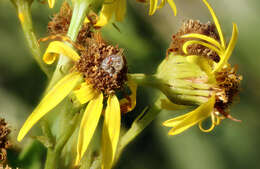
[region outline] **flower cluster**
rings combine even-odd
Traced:
[[[53,110],[59,105],[63,106],[64,100],[68,101],[71,107],[80,118],[80,123],[75,124],[79,129],[75,129],[69,134],[76,133],[77,139],[76,150],[77,154],[72,165],[78,167],[84,163],[83,156],[85,156],[100,122],[103,122],[101,150],[99,154],[102,160],[100,167],[104,169],[111,169],[121,152],[120,146],[123,147],[154,119],[156,113],[148,111],[140,114],[132,124],[138,124],[124,133],[122,131],[121,119],[123,114],[132,111],[136,105],[136,95],[137,85],[153,87],[159,90],[162,94],[154,105],[160,102],[159,109],[151,109],[159,111],[163,109],[175,110],[196,107],[191,112],[165,121],[162,125],[172,128],[168,135],[177,135],[198,123],[201,130],[207,132],[212,130],[215,126],[220,124],[221,120],[227,118],[238,121],[230,115],[229,108],[240,91],[240,82],[243,77],[237,74],[237,67],[231,67],[228,61],[234,49],[238,35],[237,25],[233,23],[233,31],[230,40],[226,43],[218,18],[207,0],[203,0],[211,15],[214,22],[205,24],[194,20],[186,20],[181,28],[173,37],[165,58],[158,67],[157,71],[154,75],[136,74],[129,74],[127,62],[124,50],[117,45],[113,45],[103,39],[100,29],[110,22],[114,14],[116,21],[122,21],[126,13],[127,0],[106,0],[100,4],[98,1],[84,0],[73,0],[74,9],[72,10],[67,2],[63,4],[59,13],[54,15],[48,25],[48,32],[50,36],[40,39],[39,42],[51,40],[42,58],[44,65],[53,65],[57,64],[53,77],[56,81],[48,87],[42,99],[25,122],[19,132],[17,140],[21,141],[34,125],[48,113]],[[162,0],[158,6],[158,0],[150,0],[149,16],[153,14],[168,2],[176,17],[177,11],[174,0]],[[212,123],[210,129],[203,129],[202,122],[210,116]],[[56,0],[48,0],[49,7],[53,8]],[[96,14],[94,10],[100,8],[100,12]],[[69,69],[59,70],[67,65]],[[67,131],[58,131],[63,134]],[[59,78],[55,75],[58,71]],[[63,145],[68,141],[69,136]]]

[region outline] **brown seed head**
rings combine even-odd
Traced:
[[[185,55],[182,49],[184,43],[192,39],[188,38],[181,38],[181,36],[187,34],[192,33],[196,33],[205,35],[213,38],[219,41],[219,37],[216,31],[216,29],[215,25],[209,22],[205,24],[204,24],[197,20],[195,21],[190,19],[185,21],[184,21],[182,26],[180,30],[175,34],[172,37],[172,41],[167,51],[167,55],[171,52],[182,55]],[[203,56],[210,59],[214,60],[215,62],[219,62],[220,58],[215,51],[213,51],[210,49],[199,44],[193,44],[188,47],[187,52],[188,50],[188,55],[192,55]]]
[[[217,79],[218,88],[216,92],[216,100],[215,107],[220,113],[226,117],[227,117],[228,113],[228,107],[232,104],[234,100],[238,95],[241,89],[240,88],[240,83],[242,79],[242,76],[237,74],[237,72],[238,66],[233,67],[227,66],[220,71],[216,73],[216,81]]]
[[[102,38],[99,33],[95,33],[92,38],[87,38],[86,41],[87,46],[85,51],[81,51],[81,57],[78,63],[76,63],[76,68],[78,71],[83,73],[86,79],[87,83],[92,84],[94,88],[105,93],[106,95],[110,94],[115,93],[115,91],[121,88],[125,82],[127,78],[127,69],[125,57],[123,54],[123,50],[118,48],[117,46],[108,45]]]
[[[66,35],[69,28],[70,23],[72,15],[72,10],[67,2],[64,2],[61,7],[59,13],[53,15],[52,19],[48,24],[48,33],[52,35],[61,35],[65,36]],[[94,27],[93,25],[97,22],[97,16],[93,13],[91,13],[88,17],[88,18],[90,21],[89,23],[85,23],[83,24],[81,29],[78,34],[76,43],[80,45],[84,46],[86,45],[86,41],[85,40],[93,35],[93,31]]]

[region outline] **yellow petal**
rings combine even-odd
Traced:
[[[98,18],[98,20],[95,26],[97,26],[101,27],[107,24],[109,20],[110,20],[112,16],[115,11],[116,7],[114,3],[109,3],[107,4],[103,4],[100,14]]]
[[[76,165],[78,165],[80,161],[87,149],[92,137],[93,137],[94,133],[99,121],[99,117],[100,118],[103,106],[103,94],[101,93],[99,93],[96,97],[91,100],[87,106],[87,107],[82,118],[82,120],[80,126],[78,139],[77,150]]]
[[[73,91],[75,92],[73,92],[77,98],[80,103],[83,104],[87,103],[90,100],[97,95],[97,91],[93,89],[93,88],[90,84],[89,86],[86,82],[82,82],[84,83],[81,83],[80,88],[76,90]]]
[[[41,118],[47,113],[59,104],[71,91],[81,79],[82,77],[80,73],[74,72],[67,75],[62,79],[51,89],[49,91],[44,97],[39,104],[28,118],[22,127],[18,135],[17,140],[20,142],[23,138],[36,122]]]
[[[176,135],[186,130],[196,124],[210,116],[212,111],[213,111],[215,102],[215,96],[212,96],[207,103],[205,103],[199,106],[198,108],[191,112],[187,114],[171,119],[164,122],[163,125],[173,127],[169,132],[168,134],[171,135]]]
[[[155,12],[157,8],[158,0],[150,0],[150,4],[149,15],[153,15]]]
[[[136,104],[136,97],[137,85],[134,81],[130,80],[127,83],[127,84],[131,91],[131,96],[130,94],[129,98],[125,98],[120,100],[120,105],[123,106],[125,105],[126,109],[124,113],[130,112],[131,111],[135,108]]]
[[[103,157],[102,162],[102,169],[111,169],[117,148],[117,145],[119,140],[120,128],[121,118],[119,101],[115,95],[111,96],[109,96],[107,103],[107,107],[105,113],[105,118],[103,127],[102,138],[102,153]]]
[[[49,8],[53,8],[55,3],[55,0],[48,0]]]
[[[175,17],[177,14],[177,9],[175,4],[173,0],[167,0],[167,1],[172,9],[174,13]]]
[[[116,18],[116,21],[122,21],[124,18],[126,11],[126,0],[117,0],[116,10],[115,14]]]
[[[216,52],[219,56],[223,55],[223,52],[219,50],[219,49],[212,45],[208,43],[201,41],[194,40],[190,40],[186,42],[183,44],[183,52],[186,54],[188,54],[188,50],[187,52],[188,46],[189,46],[193,44],[199,44],[204,46]]]
[[[220,70],[228,61],[228,60],[230,57],[234,49],[235,45],[237,41],[238,33],[238,29],[236,24],[234,22],[233,24],[233,29],[232,36],[230,40],[229,44],[226,50],[225,51],[224,55],[222,56],[220,61],[215,68],[213,72],[216,72]]]
[[[60,54],[61,54],[68,57],[74,61],[78,61],[80,58],[76,51],[69,46],[62,42],[58,41],[54,41],[50,43],[43,57],[44,62],[47,64],[52,64],[56,59],[59,55]]]
[[[224,50],[219,42],[213,38],[210,37],[202,34],[194,33],[189,33],[191,34],[187,34],[180,37],[185,38],[197,38],[208,42],[214,45],[221,50]]]
[[[190,116],[189,112],[188,114],[187,112],[186,114],[176,117],[172,119],[166,120],[168,121],[163,122],[163,125],[167,127],[172,127],[177,125],[181,123],[185,118]]]
[[[163,6],[164,8],[164,6],[166,2],[166,0],[162,0],[158,7],[156,8],[161,9]]]
[[[217,17],[213,9],[207,1],[208,0],[203,0],[203,1],[209,10],[212,16],[213,20],[215,23],[217,30],[218,31],[221,42],[222,48],[226,49],[225,48],[225,41],[220,25]]]

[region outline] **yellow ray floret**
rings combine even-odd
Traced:
[[[172,127],[168,134],[171,135],[176,135],[184,131],[198,123],[209,117],[212,112],[213,112],[215,101],[215,96],[212,96],[207,103],[205,103],[199,106],[198,108],[191,112],[181,116],[171,119],[168,120],[163,123],[163,125],[168,127]]]
[[[112,17],[114,13],[115,15],[116,21],[120,21],[119,22],[123,20],[126,12],[126,0],[109,0],[111,1],[106,1],[104,2],[100,13],[99,16],[98,20],[95,26],[97,26],[101,27],[107,24]]]
[[[153,15],[156,11],[157,9],[161,9],[166,3],[166,1],[167,1],[170,6],[171,7],[173,11],[175,16],[177,15],[177,9],[175,4],[173,0],[163,0],[161,2],[158,7],[158,0],[150,0],[150,4],[149,15]]]
[[[24,136],[25,136],[35,123],[36,123],[46,114],[51,110],[57,106],[73,89],[75,86],[82,78],[81,74],[77,73],[78,72],[74,72],[67,75],[56,84],[44,97],[39,104],[28,118],[22,127],[18,135],[17,140],[20,141],[22,140]]]
[[[98,91],[94,90],[93,87],[85,82],[83,84],[82,82],[79,88],[79,89],[74,90],[74,92],[73,92],[77,98],[77,99],[81,104],[85,104],[86,103],[97,95],[98,95]]]
[[[74,50],[66,44],[62,42],[58,41],[54,41],[50,43],[43,57],[44,62],[47,64],[52,64],[57,58],[60,54],[61,54],[68,57],[74,61],[78,61],[80,58],[80,57],[75,50]]]
[[[117,148],[118,140],[119,142],[120,126],[121,121],[120,106],[119,101],[115,95],[109,96],[105,113],[105,118],[103,126],[102,139],[102,156],[103,154],[102,163],[102,169],[108,169],[112,168],[112,166]]]
[[[94,133],[99,121],[103,107],[103,94],[101,93],[99,93],[92,99],[91,100],[87,106],[87,107],[84,113],[83,117],[81,121],[79,132],[77,148],[77,154],[76,161],[75,165],[78,165],[80,161],[88,147],[89,144],[94,134]]]

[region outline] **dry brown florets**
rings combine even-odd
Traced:
[[[72,15],[72,10],[67,2],[64,2],[60,9],[59,13],[53,15],[52,19],[48,24],[48,33],[51,35],[61,35],[66,36],[66,35],[68,31]],[[84,46],[86,45],[85,39],[92,36],[95,23],[97,22],[97,16],[93,13],[91,13],[88,17],[88,18],[90,22],[89,23],[85,23],[83,24],[81,29],[78,34],[76,43],[81,45]]]
[[[181,38],[181,36],[187,34],[192,33],[196,33],[205,35],[215,39],[219,41],[219,37],[216,31],[216,29],[215,25],[209,22],[205,24],[204,24],[197,20],[195,21],[190,19],[185,21],[184,21],[182,26],[180,30],[175,34],[172,37],[172,41],[167,51],[167,55],[171,52],[182,55],[185,55],[182,48],[184,43],[190,40],[192,39],[190,38]],[[210,59],[214,60],[215,62],[219,62],[220,58],[215,51],[212,50],[206,47],[199,44],[195,44],[188,46],[187,51],[188,51],[188,55],[192,55],[203,56]]]
[[[61,7],[59,13],[53,15],[52,19],[48,24],[48,31],[51,35],[62,34],[60,35],[65,35],[67,33],[69,26],[72,15],[72,10],[67,2],[64,2]]]
[[[237,70],[238,68],[237,66],[233,67],[227,66],[220,71],[215,74],[218,86],[219,92],[216,92],[216,102],[214,107],[218,110],[218,112],[225,116],[226,117],[230,117],[227,108],[232,104],[234,100],[238,95],[241,89],[240,88],[240,83],[242,79],[242,76],[237,74]]]
[[[125,56],[123,54],[123,50],[118,48],[118,46],[109,45],[104,41],[99,33],[95,33],[92,38],[87,38],[86,43],[87,45],[85,50],[81,51],[81,57],[78,63],[76,63],[76,68],[78,71],[83,73],[86,79],[87,83],[91,84],[96,89],[102,91],[107,95],[110,94],[115,93],[115,91],[122,88],[124,83],[127,79],[127,69]]]
[[[8,136],[10,132],[10,130],[7,125],[7,124],[4,119],[0,118],[0,164],[4,164],[6,160],[7,156],[7,151],[6,151],[10,146],[10,141],[8,140]]]

